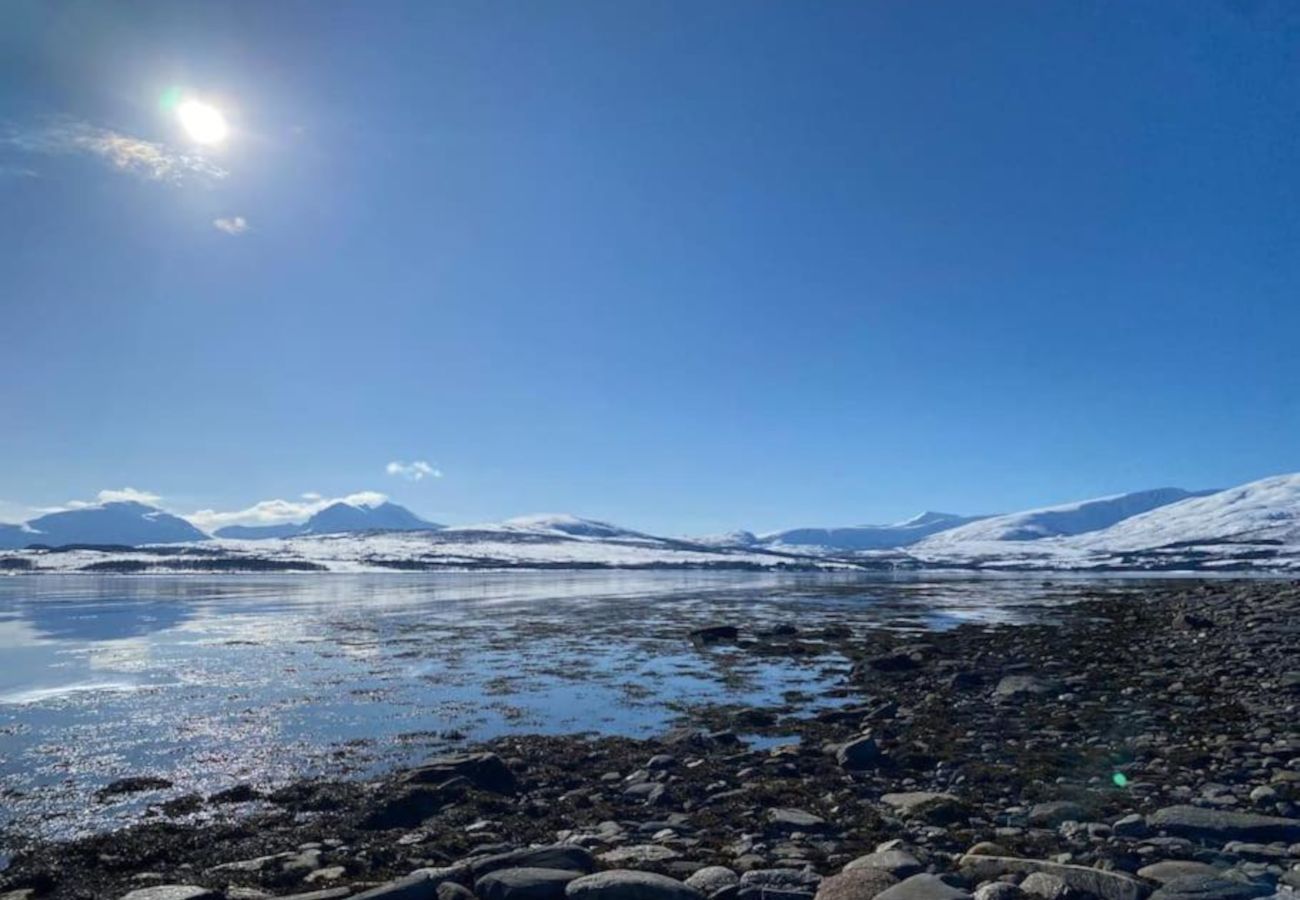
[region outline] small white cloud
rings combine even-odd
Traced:
[[[361,491],[341,497],[325,497],[315,492],[304,493],[299,500],[272,499],[261,501],[243,509],[230,511],[202,510],[183,516],[197,527],[210,533],[220,528],[232,525],[269,525],[293,523],[301,523],[323,509],[337,502],[343,502],[359,506],[377,506],[389,500],[386,494],[370,491]]]
[[[223,217],[213,220],[213,226],[218,230],[233,236],[237,236],[247,231],[249,226],[245,218],[241,216],[235,216],[233,217]]]
[[[40,512],[55,512],[76,509],[83,509],[113,502],[134,502],[152,506],[158,506],[162,499],[160,495],[151,492],[138,490],[131,487],[125,487],[118,489],[108,489],[99,491],[93,501],[76,500],[70,501],[60,507],[43,508]]]
[[[416,460],[409,463],[394,461],[388,463],[386,467],[387,474],[400,477],[412,481],[419,481],[427,477],[441,478],[443,473],[426,461]]]
[[[0,164],[0,177],[15,178],[39,178],[39,173],[35,170],[27,167],[3,164]]]
[[[225,178],[228,172],[201,156],[180,151],[165,144],[145,140],[87,123],[66,119],[54,119],[34,128],[12,129],[0,139],[0,143],[31,154],[56,154],[83,153],[99,157],[119,170],[132,173],[151,180],[178,183],[194,178],[213,180]]]

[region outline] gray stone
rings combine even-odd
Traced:
[[[970,894],[945,882],[936,875],[922,873],[914,875],[876,895],[876,900],[972,900]]]
[[[1143,837],[1148,831],[1145,817],[1139,814],[1133,813],[1125,816],[1113,823],[1112,830],[1115,835],[1125,837]]]
[[[778,830],[811,832],[823,830],[828,827],[826,820],[816,815],[803,810],[790,808],[775,808],[768,811],[767,818],[769,823]]]
[[[907,878],[922,871],[923,867],[913,855],[902,850],[892,849],[875,852],[856,858],[844,866],[844,871],[852,871],[864,868],[869,868],[887,872],[898,878]]]
[[[946,825],[962,821],[968,816],[969,812],[963,803],[954,795],[938,792],[917,791],[915,792],[887,793],[881,797],[882,802],[892,807],[906,818],[915,818],[932,825]]]
[[[974,893],[974,900],[1021,900],[1023,894],[1018,886],[1007,882],[993,881],[980,885]]]
[[[1216,876],[1220,873],[1214,866],[1201,862],[1185,860],[1164,860],[1146,866],[1138,870],[1137,875],[1148,880],[1164,883],[1180,878],[1193,875]]]
[[[723,866],[707,866],[696,871],[684,881],[686,885],[695,889],[707,896],[711,895],[722,889],[732,887],[739,883],[740,876],[731,869]]]
[[[191,885],[159,885],[134,890],[123,896],[120,900],[220,900],[221,896],[219,892],[203,887]]]
[[[615,869],[581,877],[569,883],[565,894],[571,900],[702,900],[703,895],[697,890],[669,877],[649,872]]]
[[[1034,872],[1026,876],[1019,886],[1021,891],[1025,894],[1050,900],[1065,900],[1071,893],[1071,889],[1064,880],[1057,876],[1043,872]]]
[[[1081,805],[1068,801],[1055,801],[1037,804],[1031,808],[1028,818],[1030,824],[1036,826],[1056,827],[1067,821],[1081,822],[1086,820],[1087,812]]]
[[[1153,829],[1161,829],[1175,835],[1196,839],[1211,839],[1223,842],[1231,840],[1270,842],[1271,841],[1300,841],[1300,820],[1261,815],[1252,813],[1234,812],[1188,806],[1174,806],[1161,809],[1147,819]]]
[[[567,884],[584,874],[575,870],[533,867],[497,869],[484,875],[475,882],[474,893],[482,900],[558,900],[563,897]]]
[[[898,879],[886,870],[870,867],[863,867],[855,869],[846,869],[840,874],[823,879],[818,888],[815,900],[870,900],[898,883]]]
[[[1076,890],[1109,900],[1141,900],[1149,891],[1143,882],[1123,873],[1041,860],[967,854],[961,860],[959,865],[963,872],[979,880],[991,880],[1007,874],[1030,874],[1034,872],[1043,872],[1057,877]]]
[[[436,896],[437,900],[475,900],[475,894],[464,886],[451,880],[438,885]]]
[[[995,689],[995,694],[1000,697],[1007,698],[1013,698],[1031,696],[1041,696],[1057,692],[1060,688],[1057,683],[1045,680],[1033,675],[1007,675],[1001,679]]]
[[[680,858],[680,853],[670,848],[655,844],[643,844],[620,847],[600,854],[599,858],[602,862],[615,865],[628,863],[641,864],[665,862]]]
[[[1247,900],[1272,894],[1273,890],[1268,886],[1204,875],[1192,875],[1172,880],[1163,885],[1151,896],[1150,900]]]

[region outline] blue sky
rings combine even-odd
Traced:
[[[178,511],[246,509],[259,501],[380,491],[434,519],[462,522],[559,509],[672,532],[898,520],[926,508],[986,513],[1159,485],[1223,486],[1300,468],[1300,252],[1300,18],[1286,2],[748,3],[50,3],[19,0],[0,11],[0,294],[5,322],[0,350],[0,519],[131,485]],[[231,132],[218,146],[195,146],[159,100],[172,87],[221,109]],[[387,472],[418,460],[437,473]]]

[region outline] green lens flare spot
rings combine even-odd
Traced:
[[[181,88],[174,86],[164,91],[160,98],[160,105],[164,111],[169,111],[175,108],[181,100],[182,92]]]
[[[1118,787],[1123,788],[1128,785],[1128,778],[1122,772],[1117,772],[1112,775],[1112,782]]]

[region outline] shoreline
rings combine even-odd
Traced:
[[[375,781],[306,780],[266,793],[254,784],[208,797],[168,801],[152,823],[66,843],[27,843],[18,835],[4,836],[15,852],[0,889],[53,897],[117,897],[156,884],[201,885],[231,899],[331,890],[339,898],[431,868],[456,870],[443,881],[467,884],[475,857],[559,842],[590,851],[592,869],[629,868],[685,879],[706,865],[735,871],[802,870],[830,879],[849,862],[895,840],[921,866],[970,891],[1000,863],[961,861],[968,850],[988,841],[999,845],[999,856],[1111,869],[1133,875],[1163,858],[1211,866],[1272,891],[1300,860],[1300,590],[1295,581],[1243,580],[1212,579],[1113,591],[1080,589],[1080,600],[1050,610],[1049,621],[1012,625],[964,625],[942,632],[850,634],[791,622],[756,633],[735,621],[683,636],[707,655],[716,646],[753,654],[798,656],[829,644],[854,665],[822,698],[793,697],[773,708],[685,707],[685,726],[657,739],[568,736],[509,736],[482,743],[439,764],[400,770]],[[1296,836],[1271,850],[1228,848],[1232,834],[1131,817],[1194,806],[1295,821]],[[191,825],[171,817],[218,809],[225,821]],[[781,891],[814,896],[818,887],[811,875]],[[798,715],[817,699],[835,703],[809,719]],[[1130,888],[1144,894],[1159,883],[1143,876]],[[740,734],[760,736],[759,746],[746,745]]]

